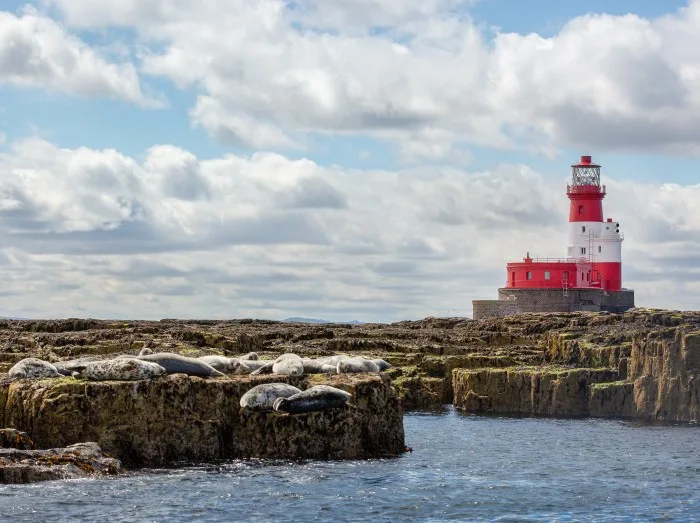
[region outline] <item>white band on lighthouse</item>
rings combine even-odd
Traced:
[[[618,224],[614,222],[569,222],[568,237],[566,253],[566,258],[583,259],[593,262],[612,262],[621,263],[621,244],[624,236],[619,232]]]

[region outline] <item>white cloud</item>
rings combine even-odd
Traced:
[[[518,147],[550,155],[558,147],[569,146],[699,153],[700,105],[700,0],[694,0],[675,14],[651,20],[635,16],[586,15],[573,19],[549,39],[535,34],[496,33],[492,38],[473,23],[459,0],[369,0],[336,2],[264,0],[253,3],[241,0],[209,0],[197,3],[159,0],[127,1],[45,0],[61,9],[68,23],[81,27],[119,25],[135,27],[145,45],[142,55],[144,72],[171,78],[179,87],[193,86],[201,95],[190,116],[221,142],[258,148],[299,146],[299,133],[363,133],[398,142],[407,158],[447,158],[465,142],[502,148]],[[404,145],[424,133],[440,137],[434,143]]]
[[[27,8],[21,17],[0,10],[0,84],[7,83],[23,87],[37,86],[87,97],[101,97],[127,100],[145,106],[158,106],[162,103],[143,95],[137,72],[132,63],[110,63],[79,39],[67,33],[57,22],[41,15],[31,8]]]
[[[36,139],[10,144],[10,151],[0,157],[0,268],[3,282],[0,292],[12,297],[12,313],[40,316],[77,315],[136,317],[285,317],[296,313],[340,319],[395,320],[441,313],[470,314],[470,299],[495,297],[497,287],[503,284],[505,259],[519,259],[527,250],[537,256],[563,256],[568,205],[564,190],[565,180],[550,180],[524,166],[503,165],[485,173],[445,167],[391,171],[361,171],[339,168],[325,169],[308,160],[290,160],[277,154],[231,155],[205,160],[172,145],[153,146],[140,161],[113,150],[67,149]],[[693,203],[700,198],[700,186],[642,184],[607,178],[606,213],[622,223],[626,238],[623,250],[626,284],[636,290],[638,304],[694,308],[700,305],[689,289],[700,280],[696,257],[700,218]],[[660,271],[658,267],[677,267],[677,272]]]

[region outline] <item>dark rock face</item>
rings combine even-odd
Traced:
[[[32,441],[25,432],[10,428],[0,429],[0,448],[9,448],[23,450],[33,449],[34,445]]]
[[[70,479],[117,474],[122,471],[121,463],[117,460],[104,455],[97,443],[80,443],[63,448],[40,450],[34,450],[10,448],[0,448],[0,483],[26,483],[62,479]]]
[[[81,441],[96,441],[106,451],[129,465],[161,465],[187,461],[206,461],[237,457],[326,458],[352,459],[399,454],[405,450],[403,421],[396,395],[387,377],[362,375],[335,376],[328,378],[314,374],[313,385],[325,383],[352,393],[354,406],[295,415],[268,412],[254,413],[241,408],[238,401],[245,392],[257,384],[283,381],[303,389],[309,387],[310,376],[248,376],[208,379],[176,374],[134,382],[81,382],[70,378],[47,380],[23,380],[11,384],[0,397],[4,407],[3,423],[26,431],[36,444],[42,447],[58,447]]]

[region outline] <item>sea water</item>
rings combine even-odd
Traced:
[[[405,417],[406,442],[414,451],[397,458],[352,461],[236,460],[217,464],[173,469],[142,470],[120,477],[96,480],[55,481],[23,485],[0,486],[0,521],[104,521],[115,522],[156,521],[433,521],[700,521],[700,425],[654,425],[615,420],[494,417],[466,415],[449,408],[437,413],[409,413]]]

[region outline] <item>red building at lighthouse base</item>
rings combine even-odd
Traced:
[[[610,218],[603,219],[602,201],[606,194],[606,187],[600,185],[600,166],[592,162],[590,156],[582,156],[580,162],[572,165],[572,181],[567,187],[567,193],[570,203],[568,238],[565,258],[533,258],[528,254],[522,261],[506,263],[506,286],[498,290],[498,300],[473,300],[473,315],[474,319],[501,316],[526,312],[550,312],[599,311],[622,312],[634,306],[634,291],[622,287],[621,245],[624,239],[619,223]]]

